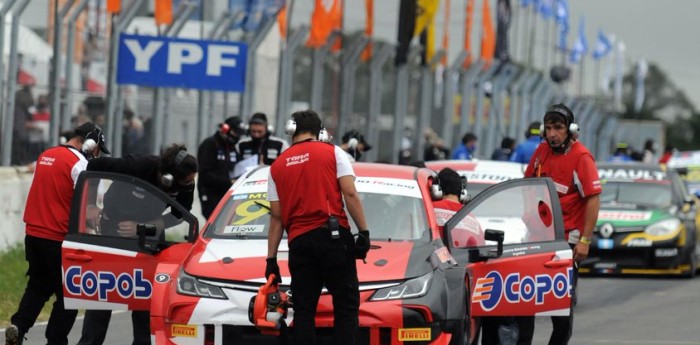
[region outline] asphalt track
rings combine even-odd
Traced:
[[[700,334],[697,327],[700,320],[700,278],[688,279],[669,277],[583,277],[579,283],[579,301],[575,311],[575,324],[571,345],[606,344],[673,345],[700,344]],[[130,313],[120,312],[113,315],[105,345],[127,345],[132,342]],[[548,317],[537,318],[534,344],[547,344],[552,325]],[[31,345],[46,344],[43,335],[46,325],[42,322],[30,330],[26,344]],[[70,336],[69,344],[73,345],[77,343],[82,325],[82,317],[76,321]]]

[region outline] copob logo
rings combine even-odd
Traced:
[[[483,310],[490,311],[497,307],[504,297],[507,303],[529,302],[534,299],[536,305],[540,305],[544,303],[546,295],[552,294],[558,300],[571,295],[571,284],[573,271],[570,267],[568,270],[568,276],[562,273],[552,276],[545,274],[533,276],[523,276],[519,273],[511,273],[503,279],[500,273],[496,271],[491,271],[484,277],[477,279],[472,299],[472,303],[480,303]]]
[[[125,299],[127,298],[146,299],[150,298],[152,293],[152,284],[143,277],[143,270],[139,269],[135,269],[132,274],[126,273],[122,273],[117,276],[112,272],[99,271],[97,272],[90,271],[82,272],[81,266],[71,266],[66,270],[65,277],[65,285],[68,292],[72,295],[80,295],[93,296],[97,293],[99,301],[106,301],[110,292],[115,291],[121,297]]]

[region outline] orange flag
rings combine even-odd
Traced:
[[[277,19],[281,36],[283,40],[286,40],[287,34],[287,20],[286,5],[282,7],[281,7],[280,11],[279,11]]]
[[[323,46],[326,42],[330,34],[335,30],[341,29],[342,23],[342,7],[341,0],[328,0],[315,0],[315,5],[311,20],[311,26],[309,38],[306,45],[310,47],[317,48]]]
[[[490,8],[489,4],[489,0],[484,0],[483,5],[483,12],[482,17],[483,27],[482,31],[481,52],[481,59],[489,62],[493,60],[495,52],[496,39],[494,25],[492,20]]]
[[[121,0],[107,0],[106,8],[107,12],[112,13],[119,13],[121,8]]]
[[[170,25],[173,21],[172,4],[172,0],[155,0],[155,11],[154,15],[156,24],[159,25],[163,24]]]
[[[371,39],[373,34],[374,10],[373,0],[365,0],[366,10],[366,22],[365,35]],[[367,46],[364,50],[361,56],[362,61],[366,62],[370,60],[372,55],[372,42],[370,41]]]
[[[442,50],[445,52],[441,60],[441,65],[446,66],[447,64],[447,57],[449,50],[449,23],[450,15],[449,17],[450,10],[450,6],[451,0],[445,0],[444,15],[443,31]]]
[[[474,0],[467,0],[466,8],[465,25],[465,30],[464,39],[465,37],[464,46],[464,50],[468,53],[467,57],[465,61],[464,67],[467,67],[471,62],[471,32],[473,20],[473,12]]]

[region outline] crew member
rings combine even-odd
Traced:
[[[5,329],[6,344],[13,345],[22,344],[25,335],[34,324],[44,305],[52,295],[56,296],[45,333],[48,344],[67,344],[69,334],[77,314],[77,310],[65,310],[63,296],[61,247],[68,230],[70,207],[76,182],[80,173],[85,170],[90,158],[99,156],[100,151],[109,154],[101,128],[89,121],[76,129],[65,144],[47,149],[38,157],[31,186],[27,198],[24,216],[25,227],[25,257],[28,263],[28,282],[16,313],[10,319],[11,325]]]
[[[360,199],[354,184],[354,172],[346,153],[338,147],[317,140],[321,127],[321,120],[313,110],[295,112],[284,130],[292,137],[293,145],[272,164],[268,181],[268,199],[270,203],[270,217],[267,264],[265,272],[267,278],[273,273],[279,278],[280,272],[277,262],[278,248],[283,235],[282,230],[286,228],[289,247],[289,271],[291,275],[291,288],[294,293],[294,337],[297,344],[316,344],[315,331],[315,313],[322,288],[326,288],[333,297],[335,335],[339,344],[356,344],[359,325],[359,288],[355,258],[364,259],[369,249],[369,233]],[[343,201],[359,230],[355,242],[351,232]]]
[[[211,215],[218,203],[231,186],[234,180],[234,168],[238,160],[238,156],[235,150],[235,146],[239,139],[243,135],[244,131],[240,117],[234,116],[226,119],[224,123],[219,124],[217,132],[203,141],[199,146],[197,156],[199,169],[197,187],[202,210],[202,214],[206,219]]]
[[[273,136],[268,127],[268,123],[267,116],[263,113],[254,113],[248,123],[248,135],[240,140],[236,146],[238,154],[240,155],[240,160],[248,159],[256,154],[258,158],[258,164],[271,165],[280,154],[289,147],[287,141],[281,138]]]
[[[540,132],[541,122],[539,121],[534,121],[529,125],[528,129],[525,134],[527,140],[517,145],[510,158],[511,161],[526,164],[530,162],[530,159],[542,140]]]
[[[342,142],[339,146],[349,155],[351,162],[359,161],[363,153],[370,150],[373,147],[367,143],[364,136],[359,131],[355,130],[351,130],[342,135]]]
[[[145,181],[161,189],[172,197],[187,210],[191,210],[194,194],[195,177],[197,170],[197,159],[188,154],[184,145],[172,144],[160,156],[148,155],[129,155],[119,158],[101,158],[91,160],[87,167],[88,171],[100,171],[118,173],[135,177]],[[107,236],[136,237],[137,224],[145,222],[155,224],[158,230],[163,230],[176,224],[181,217],[178,211],[172,210],[172,216],[163,217],[164,209],[158,209],[141,194],[127,188],[109,188],[104,196],[104,206],[100,223],[101,234]],[[111,317],[111,310],[90,310],[86,311],[79,345],[101,345],[104,341]],[[150,313],[146,311],[132,311],[133,345],[150,345]]]
[[[594,228],[597,220],[600,203],[601,183],[599,179],[594,157],[582,143],[576,140],[578,129],[573,112],[563,104],[555,104],[548,109],[544,116],[543,135],[547,144],[539,145],[525,171],[524,177],[550,177],[556,185],[563,215],[566,238],[572,248],[575,261],[572,286],[574,286],[572,298],[575,300],[578,263],[587,258]],[[573,325],[573,307],[569,316],[552,316],[553,330],[549,341],[549,345],[567,344],[572,335]],[[534,317],[519,317],[519,344],[531,344],[534,332]]]

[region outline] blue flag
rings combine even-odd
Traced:
[[[556,8],[555,17],[559,30],[559,43],[557,48],[566,52],[567,48],[567,38],[569,30],[569,13],[567,0],[557,0]]]
[[[248,16],[249,0],[229,0],[229,10],[234,17],[235,18],[230,27],[232,30],[239,29],[243,27]]]
[[[578,37],[574,43],[570,57],[570,61],[573,63],[579,63],[582,58],[586,54],[588,49],[587,42],[585,36],[585,32],[584,17],[582,16],[580,20],[579,33]]]
[[[595,49],[592,53],[592,57],[597,60],[602,58],[608,54],[612,49],[612,44],[609,38],[604,34],[602,30],[599,30],[598,34],[598,38]]]
[[[556,0],[539,0],[538,12],[542,15],[545,20],[547,20],[551,18],[554,14],[554,1]]]
[[[285,4],[285,0],[229,0],[229,11],[236,17],[231,26],[231,29],[242,29],[247,32],[253,32],[257,31],[262,23],[266,20],[275,16],[278,12]]]

